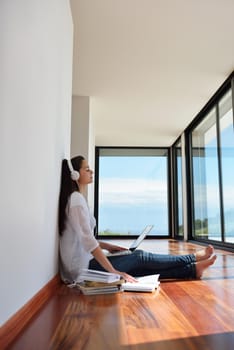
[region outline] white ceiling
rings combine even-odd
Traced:
[[[103,146],[170,146],[202,108],[234,69],[234,0],[71,0],[71,5],[74,24],[74,48],[73,95],[90,96],[92,115],[95,121],[96,145]]]

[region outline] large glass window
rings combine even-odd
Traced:
[[[183,215],[183,197],[182,176],[182,167],[181,146],[181,141],[178,141],[175,146],[174,151],[175,149],[175,160],[176,164],[175,168],[176,172],[176,181],[175,186],[176,186],[175,190],[176,208],[176,233],[175,231],[176,236],[182,237],[184,236]]]
[[[149,235],[162,236],[169,236],[169,215],[168,203],[169,199],[168,182],[168,149],[112,148],[97,148],[98,177],[97,184],[96,209],[98,213],[98,236],[111,235],[117,236],[138,235],[147,224],[154,224],[154,228]]]
[[[191,194],[192,204],[192,211],[193,235],[195,238],[212,240],[230,244],[234,242],[234,204],[233,200],[234,194],[234,179],[233,175],[234,169],[234,144],[233,115],[232,88],[230,88],[219,97],[212,104],[212,108],[191,131],[192,167],[192,190]]]
[[[213,108],[210,112],[196,128],[192,132],[192,159],[193,181],[193,216],[194,236],[198,238],[203,238],[221,240],[220,198],[219,185],[218,157],[217,136],[216,113],[216,108]]]
[[[219,104],[219,111],[220,133],[220,141],[221,163],[221,168],[223,197],[224,233],[224,240],[227,242],[234,243],[234,174],[234,144],[233,121],[232,99],[231,89],[221,100]]]

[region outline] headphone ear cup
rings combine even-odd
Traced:
[[[77,181],[79,179],[80,175],[78,171],[73,170],[71,173],[71,178],[73,181]]]

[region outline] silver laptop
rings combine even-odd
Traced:
[[[105,255],[108,257],[113,256],[117,256],[130,254],[136,250],[140,244],[144,239],[149,232],[151,231],[154,226],[155,225],[147,225],[141,233],[137,238],[138,239],[134,240],[128,249],[123,251],[118,251],[113,253],[109,253],[109,252]]]

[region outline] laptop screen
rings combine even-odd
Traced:
[[[140,244],[144,239],[149,232],[151,231],[154,226],[155,225],[147,225],[142,232],[138,237],[131,245],[129,249],[130,250],[135,250]]]

